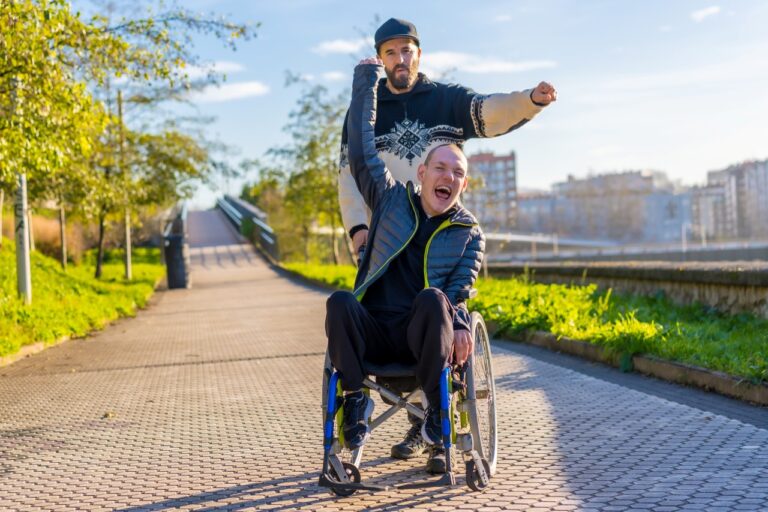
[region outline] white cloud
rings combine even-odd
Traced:
[[[204,78],[206,76],[212,71],[216,73],[223,73],[230,74],[240,72],[245,70],[245,67],[236,62],[228,61],[218,61],[202,66],[189,66],[180,70],[187,74],[190,79]]]
[[[539,69],[553,68],[557,66],[557,62],[546,60],[516,61],[511,61],[457,52],[436,52],[432,53],[425,53],[421,62],[421,66],[427,75],[435,75],[452,70],[475,74],[506,73],[522,72]]]
[[[494,17],[493,21],[499,23],[508,22],[512,20],[512,16],[504,14],[505,15],[498,15]]]
[[[690,16],[695,22],[700,23],[706,18],[720,13],[721,9],[719,6],[711,6],[709,7],[691,12]]]
[[[348,76],[345,73],[337,71],[330,71],[322,74],[322,79],[326,81],[333,82],[347,80]]]
[[[339,39],[322,42],[310,49],[312,52],[320,55],[337,54],[352,54],[360,51],[367,47],[373,47],[373,39],[369,37],[352,40]]]
[[[269,86],[257,81],[247,81],[249,82],[229,83],[223,84],[218,87],[208,87],[201,91],[193,93],[190,98],[193,102],[200,103],[218,103],[265,95],[270,92]]]

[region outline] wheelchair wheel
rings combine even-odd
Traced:
[[[343,466],[348,478],[352,482],[357,483],[361,483],[361,475],[357,467],[348,462],[343,462]],[[353,489],[345,490],[331,488],[331,491],[335,494],[342,497],[350,496],[357,491]],[[329,469],[330,474],[337,482],[342,483],[332,465]]]
[[[468,486],[474,491],[478,492],[483,490],[487,487],[489,483],[487,480],[483,482],[477,470],[476,465],[474,460],[469,460],[466,464],[466,481]],[[482,464],[487,475],[490,475],[490,467],[488,463],[485,459],[482,459]]]
[[[496,469],[497,451],[496,395],[489,338],[483,318],[479,313],[473,312],[471,316],[471,331],[475,342],[473,354],[470,356],[467,374],[467,392],[470,399],[475,398],[475,406],[469,410],[470,425],[474,447],[488,464],[488,475],[493,475]]]

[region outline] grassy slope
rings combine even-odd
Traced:
[[[482,312],[486,319],[495,321],[504,332],[517,333],[527,330],[543,330],[558,335],[598,344],[616,353],[645,354],[724,372],[753,381],[768,381],[768,321],[749,315],[724,315],[699,305],[677,306],[664,297],[638,297],[598,292],[594,286],[572,286],[535,284],[522,279],[490,279],[477,281],[479,296],[470,303],[471,308]],[[339,288],[352,289],[355,268],[315,265],[287,264],[288,269]]]
[[[32,306],[24,306],[17,297],[16,286],[15,254],[12,241],[5,239],[0,252],[0,357],[16,352],[21,346],[40,341],[48,344],[64,337],[82,336],[119,317],[133,315],[138,307],[144,306],[154,290],[155,285],[164,272],[157,250],[137,249],[133,258],[133,280],[129,283],[123,281],[123,264],[116,258],[106,263],[103,270],[102,280],[93,279],[94,267],[92,263],[85,263],[77,267],[71,266],[65,274],[56,261],[37,253],[32,253]]]

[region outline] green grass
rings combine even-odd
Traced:
[[[768,321],[748,314],[726,315],[700,305],[678,306],[663,296],[651,297],[629,296],[597,291],[595,285],[577,286],[532,283],[525,278],[478,280],[477,286],[479,294],[470,304],[471,309],[480,311],[486,319],[495,322],[502,333],[514,335],[533,330],[547,331],[559,336],[586,341],[599,345],[616,355],[645,354],[724,372],[753,382],[768,381]],[[355,268],[324,265],[288,264],[287,268],[309,278],[338,288],[351,289],[354,281]]]
[[[64,337],[82,336],[122,316],[133,316],[137,308],[144,306],[154,291],[155,285],[164,272],[158,249],[136,248],[133,254],[133,280],[127,283],[123,278],[123,268],[120,252],[108,252],[103,269],[103,277],[99,280],[93,278],[95,256],[90,253],[81,266],[69,266],[67,273],[63,272],[57,261],[37,253],[31,254],[32,276],[32,305],[26,306],[17,298],[16,285],[16,263],[13,242],[5,238],[0,253],[0,356],[13,354],[25,345],[37,342],[52,343]]]

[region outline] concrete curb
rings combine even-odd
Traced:
[[[643,374],[679,384],[693,386],[734,398],[768,407],[768,384],[754,384],[727,374],[677,362],[668,361],[645,355],[636,355],[631,357],[631,366],[626,370],[633,369]],[[559,338],[551,333],[538,331],[527,333],[521,337],[515,337],[497,332],[498,326],[491,322],[486,322],[493,336],[515,342],[522,342],[557,352],[563,352],[589,360],[617,367],[625,366],[621,356],[611,355],[602,347],[586,342],[563,337]]]

